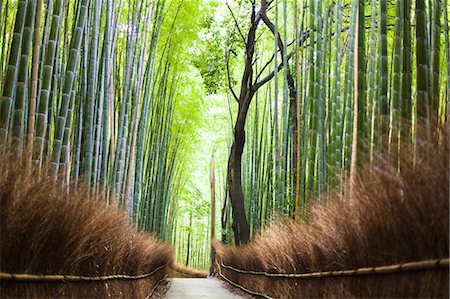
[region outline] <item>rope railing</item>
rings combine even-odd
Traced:
[[[268,299],[273,299],[273,297],[271,297],[265,294],[250,290],[239,284],[226,277],[222,272],[222,268],[221,267],[222,263],[220,263],[220,264],[216,262],[218,269],[218,274],[226,281],[230,284],[234,286],[251,295]]]
[[[137,280],[147,278],[155,274],[162,269],[168,266],[167,264],[160,266],[151,272],[138,275],[124,275],[120,274],[100,276],[89,276],[67,275],[45,275],[23,274],[16,274],[0,272],[0,280],[20,282],[84,282],[102,281],[113,280]]]
[[[322,271],[306,273],[271,273],[260,271],[245,270],[226,265],[221,262],[216,262],[218,269],[218,273],[225,281],[249,294],[260,297],[270,299],[274,298],[264,294],[250,290],[226,277],[222,272],[222,268],[228,269],[241,274],[257,275],[261,276],[283,278],[295,278],[299,279],[320,278],[335,277],[369,275],[377,274],[379,275],[422,270],[443,269],[448,269],[450,266],[450,258],[443,258],[445,259],[440,259],[417,261],[384,266],[372,267],[368,267],[349,270]]]
[[[245,270],[226,265],[221,262],[221,267],[243,274],[262,275],[269,277],[299,278],[315,278],[339,276],[353,276],[360,275],[383,274],[388,274],[392,273],[422,270],[444,268],[449,268],[450,264],[450,258],[445,258],[443,259],[437,259],[403,263],[391,265],[374,267],[368,267],[349,270],[322,271],[306,273],[271,273],[259,271]]]
[[[158,281],[156,285],[155,285],[150,293],[146,298],[147,299],[148,299],[154,296],[154,295],[156,291],[163,282],[166,281],[169,276],[167,275],[165,275],[162,279]]]

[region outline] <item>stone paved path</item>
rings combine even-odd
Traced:
[[[165,298],[176,299],[195,299],[199,298],[212,299],[232,299],[245,298],[241,296],[232,292],[226,288],[223,282],[217,279],[209,278],[173,278],[169,289],[166,294]]]

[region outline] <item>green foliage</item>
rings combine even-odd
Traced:
[[[212,16],[211,16],[202,23],[202,29],[199,33],[201,41],[197,47],[196,55],[196,59],[193,61],[195,66],[199,69],[203,79],[206,91],[209,94],[218,93],[222,93],[226,91],[226,84],[227,80],[226,76],[225,55],[226,49],[222,49],[226,41],[219,26],[219,29]]]

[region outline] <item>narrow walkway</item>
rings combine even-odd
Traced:
[[[218,299],[232,299],[245,298],[234,293],[226,288],[223,282],[217,279],[209,278],[173,278],[169,289],[166,294],[165,298],[180,299],[184,299],[182,298],[191,299],[203,298]]]

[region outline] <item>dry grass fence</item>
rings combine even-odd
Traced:
[[[180,278],[206,278],[209,274],[209,272],[200,270],[198,270],[186,267],[178,263],[174,263],[171,267],[171,277]]]
[[[5,298],[61,297],[104,298],[145,298],[150,295],[157,283],[170,273],[170,266],[174,259],[173,250],[167,245],[159,241],[150,235],[136,230],[127,224],[125,214],[112,208],[106,208],[103,200],[90,199],[83,190],[72,188],[67,194],[49,178],[40,178],[37,174],[26,176],[21,170],[17,170],[19,164],[13,162],[7,157],[0,159],[1,171],[0,180],[0,272],[37,275],[67,275],[93,277],[114,275],[133,276],[149,273],[152,275],[138,279],[119,279],[112,277],[99,281],[82,281],[70,278],[29,282],[18,281],[19,277],[4,277],[0,281],[0,297]]]
[[[350,197],[343,198],[338,192],[330,194],[324,203],[317,203],[310,207],[307,219],[297,222],[287,220],[274,224],[250,244],[242,247],[227,247],[220,243],[215,243],[221,273],[230,282],[267,297],[283,298],[390,297],[430,297],[449,298],[449,272],[448,268],[449,246],[449,148],[447,132],[440,131],[439,135],[421,139],[417,143],[417,152],[423,154],[416,157],[410,152],[401,154],[400,160],[401,172],[397,172],[397,164],[391,164],[381,159],[376,160],[372,171],[358,176],[355,190]],[[365,274],[349,272],[345,275],[307,275],[303,277],[286,277],[275,275],[279,273],[308,273],[358,269],[367,267]],[[392,271],[373,271],[373,267],[390,266]],[[418,262],[414,268],[405,264]],[[250,270],[259,273],[242,273]]]

